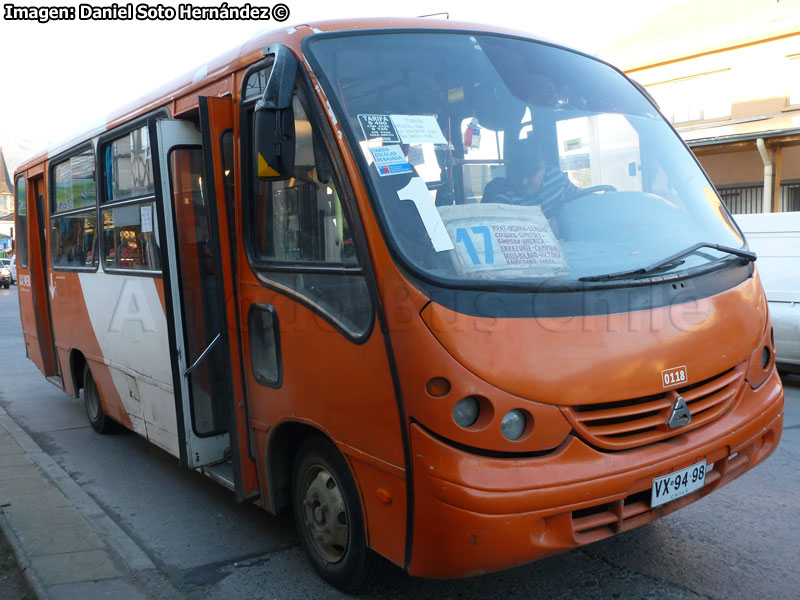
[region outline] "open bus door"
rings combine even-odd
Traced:
[[[31,236],[29,266],[30,264],[31,284],[36,314],[37,333],[42,363],[40,367],[47,379],[58,386],[62,387],[53,333],[51,303],[57,289],[52,271],[48,271],[46,198],[44,177],[41,175],[28,179],[27,187],[33,195],[33,202],[28,204],[29,231],[34,231],[36,236]]]
[[[233,289],[229,246],[220,242],[220,231],[227,237],[227,220],[222,197],[219,213],[214,176],[212,144],[204,145],[204,137],[212,140],[207,109],[203,115],[203,136],[192,121],[160,120],[151,122],[151,135],[157,139],[163,220],[162,234],[169,259],[166,271],[165,292],[171,315],[171,343],[173,347],[173,373],[182,465],[190,468],[203,467],[210,476],[234,490],[238,501],[250,496],[257,488],[254,469],[248,464],[247,482],[242,477],[242,460],[249,454],[240,452],[236,397],[242,397],[234,391],[238,362],[231,351],[229,326],[235,331],[235,315],[228,316],[225,289]]]

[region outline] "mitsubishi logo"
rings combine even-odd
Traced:
[[[676,398],[672,407],[671,414],[667,422],[668,428],[676,428],[690,423],[692,417],[689,409],[685,401],[682,396],[675,394]]]

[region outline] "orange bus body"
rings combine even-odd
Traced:
[[[91,373],[103,413],[235,489],[237,500],[257,500],[273,513],[290,504],[295,454],[309,436],[322,435],[339,450],[356,485],[367,546],[414,575],[441,578],[466,576],[509,568],[644,524],[701,498],[764,460],[777,447],[782,431],[783,391],[775,368],[766,300],[754,266],[746,279],[707,295],[653,308],[530,318],[474,315],[432,297],[394,256],[344,126],[308,57],[303,41],[322,32],[360,30],[406,30],[481,31],[484,27],[425,20],[359,20],[305,25],[265,34],[108,117],[104,128],[21,164],[14,178],[26,182],[28,259],[18,267],[22,321],[28,355],[48,378],[55,375],[65,392],[77,397]],[[93,268],[72,270],[54,265],[53,219],[54,168],[83,146],[96,152],[97,191],[104,190],[101,150],[113,143],[115,133],[140,124],[154,132],[158,119],[203,123],[205,173],[217,201],[208,207],[221,250],[221,333],[229,342],[224,369],[230,373],[226,437],[235,474],[227,479],[186,449],[188,415],[181,415],[174,322],[203,312],[202,272],[182,264],[183,316],[177,314],[171,299],[182,283],[170,280],[168,264],[146,278],[105,267],[123,260],[107,248]],[[242,168],[249,154],[247,126],[240,116],[245,78],[269,45],[283,45],[297,58],[308,89],[309,111],[339,166],[337,184],[352,191],[351,226],[360,233],[372,306],[369,324],[356,341],[312,303],[253,267]],[[651,508],[652,480],[702,462],[707,465],[704,487],[667,503]],[[262,352],[251,328],[253,310],[279,331],[279,379],[266,386],[254,367]],[[155,185],[157,202],[173,204],[176,229],[166,236],[188,235],[187,248],[199,248],[201,233],[181,195],[191,193],[189,179],[169,197]],[[480,418],[467,428],[453,422],[454,405],[467,396],[479,399]],[[692,424],[676,435],[665,424],[678,394],[692,411]],[[516,408],[525,414],[525,432],[514,442],[503,435],[500,418]],[[225,131],[232,133],[233,180],[227,188],[217,141]],[[661,372],[681,366],[689,377],[679,388],[667,388]],[[635,402],[648,403],[655,426],[638,431]],[[167,154],[173,175],[189,168],[189,155]],[[96,236],[107,219],[122,219],[96,202]],[[138,236],[144,237],[146,202],[140,202]],[[212,369],[191,393],[211,389]],[[37,238],[43,227],[49,232],[42,245]],[[152,142],[154,155],[166,134]],[[276,320],[257,311],[266,306]]]

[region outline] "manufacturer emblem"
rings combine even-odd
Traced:
[[[676,428],[690,423],[692,418],[691,413],[684,399],[680,395],[676,395],[676,398],[673,404],[671,414],[667,422],[668,428]]]

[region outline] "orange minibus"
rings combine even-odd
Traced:
[[[271,512],[292,508],[302,544],[319,575],[345,591],[363,588],[390,562],[422,578],[453,578],[505,569],[629,530],[696,501],[754,467],[774,451],[782,434],[783,392],[775,367],[772,327],[753,253],[700,166],[650,98],[617,69],[594,57],[520,33],[446,21],[384,19],[330,22],[286,28],[262,35],[106,118],[103,126],[23,163],[15,174],[20,306],[27,353],[47,378],[72,396],[83,395],[89,422],[100,434],[125,426],[232,490],[237,501],[255,501]]]

